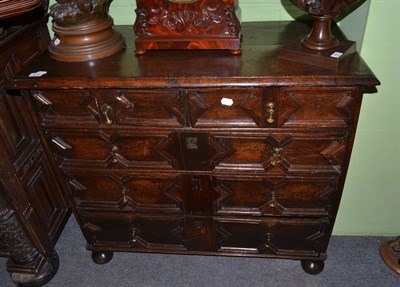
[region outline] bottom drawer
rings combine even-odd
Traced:
[[[197,217],[139,215],[131,213],[88,211],[80,210],[78,214],[83,232],[88,244],[88,249],[93,250],[153,252],[210,254],[215,255],[228,255],[291,258],[319,257],[325,253],[329,237],[328,233],[329,221],[325,219],[297,219],[259,218]]]
[[[259,219],[255,220],[251,219],[241,219],[217,218],[215,221],[216,232],[220,235],[217,245],[218,252],[227,253],[237,253],[254,254],[267,257],[272,256],[286,258],[290,258],[293,256],[319,256],[326,252],[329,239],[328,230],[329,221],[324,219]]]
[[[173,216],[138,216],[131,213],[99,212],[91,212],[79,211],[78,216],[81,221],[81,228],[88,243],[88,248],[93,250],[110,249],[117,251],[126,251],[140,249],[146,250],[169,251],[175,251],[186,250],[184,238],[181,234],[184,229],[184,221],[183,217]]]

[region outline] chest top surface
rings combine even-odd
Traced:
[[[7,87],[13,89],[49,89],[132,88],[143,88],[147,87],[158,88],[232,86],[374,86],[380,83],[360,56],[356,53],[347,60],[345,65],[341,65],[336,71],[280,59],[278,55],[281,48],[300,39],[304,35],[310,32],[310,26],[301,22],[249,22],[243,23],[242,32],[243,36],[242,55],[231,55],[227,50],[171,50],[149,51],[145,54],[140,56],[135,56],[134,34],[131,26],[115,26],[125,38],[126,48],[111,56],[98,60],[74,63],[63,62],[52,59],[47,52],[40,56],[29,66],[9,82]],[[30,73],[44,71],[48,72],[41,77],[29,77]],[[338,29],[334,29],[338,37],[343,37]]]

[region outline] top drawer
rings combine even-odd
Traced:
[[[277,112],[275,116],[276,120],[276,125],[282,127],[295,128],[299,127],[308,128],[318,127],[319,128],[346,128],[352,122],[356,109],[359,105],[356,98],[357,92],[356,88],[347,87],[343,88],[337,87],[300,88],[296,87],[294,88],[284,88],[280,90],[277,101]]]
[[[137,90],[132,89],[110,90],[106,89],[92,90],[48,90],[31,92],[37,110],[44,126],[64,125],[100,125],[107,126],[162,127],[170,128],[191,127],[200,129],[207,128],[338,128],[346,128],[351,122],[358,106],[356,88],[321,87],[307,88],[303,87],[287,88],[213,88],[191,89]]]
[[[179,128],[192,126],[197,128],[218,127],[259,127],[263,125],[262,114],[262,100],[261,89],[251,88],[244,89],[240,88],[214,88],[193,90],[181,89],[147,90],[130,90],[126,89],[116,90],[101,89],[97,90],[54,90],[32,91],[31,95],[34,99],[36,109],[40,115],[43,126],[72,125],[82,124],[87,125],[121,126],[126,127],[131,126]]]
[[[184,112],[184,102],[182,94],[179,90],[95,90],[91,91],[87,90],[46,90],[42,91],[32,91],[31,95],[35,100],[36,110],[40,113],[43,125],[77,125],[81,124],[88,125],[92,124],[97,126],[99,124],[106,126],[124,125],[141,126],[172,127],[181,127],[185,125]]]
[[[191,126],[198,128],[250,128],[255,127],[264,128],[346,128],[351,122],[356,109],[356,88],[326,87],[309,87],[279,88],[270,87],[261,89],[194,89],[189,92],[189,115]]]

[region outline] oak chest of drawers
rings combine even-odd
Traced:
[[[118,27],[126,39],[127,49],[113,56],[92,62],[64,63],[53,60],[46,54],[9,83],[9,87],[18,90],[32,102],[31,107],[46,141],[63,173],[70,192],[69,196],[79,223],[95,262],[104,263],[110,260],[114,251],[156,252],[169,253],[248,256],[299,259],[306,272],[313,274],[322,272],[328,244],[339,205],[352,148],[363,92],[379,83],[357,53],[336,71],[279,60],[277,54],[281,46],[308,32],[308,27],[301,23],[266,22],[243,24],[243,56],[233,56],[225,51],[152,51],[135,58],[131,27]],[[44,76],[35,79],[27,75],[39,71],[47,71]]]

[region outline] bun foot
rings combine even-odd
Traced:
[[[314,275],[316,275],[322,272],[324,268],[324,261],[322,261],[302,260],[301,263],[301,265],[304,271],[309,274]]]
[[[97,251],[93,251],[92,254],[92,260],[97,264],[105,264],[109,262],[113,257],[113,252],[104,251],[104,252]]]

